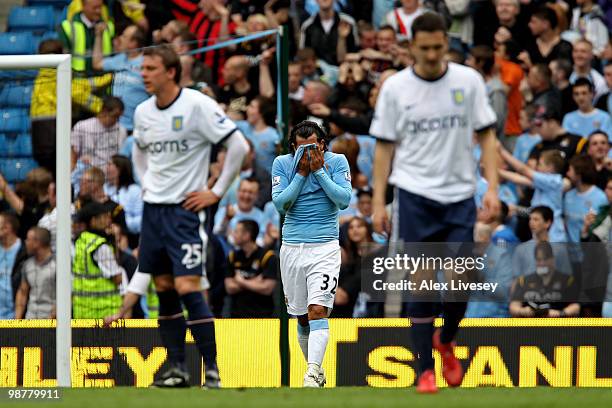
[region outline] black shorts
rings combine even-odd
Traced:
[[[185,209],[180,205],[152,204],[144,203],[139,252],[139,271],[153,275],[172,274],[176,276],[197,275],[206,276],[206,250],[208,238],[205,228],[205,214],[203,210],[197,213]]]

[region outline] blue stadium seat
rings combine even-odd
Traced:
[[[10,107],[29,108],[31,101],[32,90],[33,86],[33,82],[23,82],[20,81],[16,82],[12,82],[0,83],[0,107]]]
[[[8,21],[8,31],[15,32],[34,31],[39,33],[55,29],[55,13],[53,7],[47,6],[41,7],[16,7],[10,10]]]
[[[24,133],[16,135],[4,134],[0,134],[0,158],[32,158],[32,143],[30,134]]]
[[[34,44],[34,38],[31,32],[19,32],[15,33],[11,32],[12,33],[0,33],[0,55],[27,55],[35,53]]]
[[[70,2],[72,0],[28,0],[27,3],[30,6],[50,6],[56,9],[60,9],[60,10],[67,6]]]
[[[30,158],[21,158],[19,159],[0,159],[0,171],[9,183],[14,183],[18,182],[23,181],[28,173],[33,169],[38,167],[38,165],[34,159]]]
[[[21,133],[28,132],[30,127],[30,123],[29,110],[25,109],[5,108],[0,110],[0,133]]]

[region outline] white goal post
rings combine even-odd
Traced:
[[[18,55],[0,56],[0,69],[4,70],[17,69],[57,68],[57,103],[56,126],[56,187],[57,205],[56,282],[56,370],[57,386],[62,387],[71,387],[71,373],[70,369],[72,340],[71,331],[71,260],[70,247],[71,227],[70,204],[71,206],[70,167],[71,98],[71,57],[68,53],[59,55]]]

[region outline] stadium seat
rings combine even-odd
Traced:
[[[19,159],[0,159],[0,171],[9,183],[14,183],[19,182],[24,180],[29,171],[39,166],[33,158],[21,158]]]
[[[31,82],[12,82],[0,83],[0,107],[8,107],[29,108],[31,101],[31,97],[33,85]]]
[[[29,110],[25,109],[5,108],[0,110],[0,133],[23,133],[29,131],[30,125]]]
[[[0,55],[27,55],[35,53],[34,44],[34,38],[31,32],[20,32],[14,33],[0,33]]]
[[[32,158],[32,146],[30,134],[24,133],[13,136],[15,135],[0,134],[0,158]]]
[[[60,10],[67,6],[70,2],[72,0],[28,0],[27,3],[30,6],[50,6],[56,9]]]
[[[43,32],[55,29],[55,13],[53,7],[47,6],[42,7],[15,7],[10,11],[8,19],[8,31],[15,32]]]

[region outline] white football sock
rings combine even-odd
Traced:
[[[314,364],[318,367],[321,367],[328,341],[329,335],[328,319],[311,320],[309,323],[310,329],[310,334],[308,340],[308,358],[307,358],[309,367]]]
[[[309,340],[310,326],[301,326],[298,321],[297,328],[297,334],[298,342],[303,354],[306,361],[308,361],[308,344]]]

